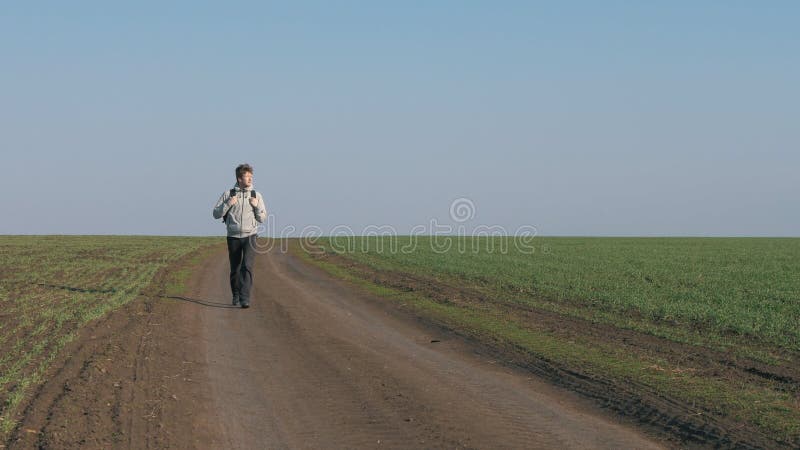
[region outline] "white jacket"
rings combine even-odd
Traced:
[[[226,215],[227,236],[232,237],[242,238],[250,236],[258,232],[258,223],[264,223],[266,219],[266,210],[261,193],[256,191],[253,187],[242,189],[236,184],[234,187],[234,194],[238,197],[236,205],[228,206],[228,201],[231,197],[231,192],[227,191],[223,192],[215,206],[212,214],[215,219],[219,219]],[[250,203],[251,191],[255,191],[258,202],[257,206],[253,207]]]

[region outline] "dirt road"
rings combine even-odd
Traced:
[[[109,330],[101,347],[85,344],[73,351],[77,357],[51,380],[29,408],[16,440],[19,446],[61,447],[78,443],[83,446],[233,448],[659,448],[659,443],[595,410],[568,392],[552,387],[523,372],[500,365],[458,337],[423,324],[382,300],[338,281],[277,249],[257,256],[252,307],[246,310],[229,306],[228,263],[224,249],[205,260],[193,276],[188,292],[183,298],[158,299],[143,312],[121,311],[100,329],[114,329],[113,322],[129,316],[144,317],[138,329],[129,325],[128,334],[139,332],[145,337],[137,340]],[[107,359],[116,361],[91,370]],[[89,330],[96,341],[99,330]]]
[[[213,408],[222,424],[219,443],[230,448],[407,448],[411,447],[540,448],[647,448],[656,446],[635,432],[575,407],[564,395],[471,352],[459,339],[425,327],[380,305],[382,300],[359,294],[277,249],[257,258],[253,304],[251,309],[195,308],[205,334],[207,368],[213,396]],[[208,261],[192,295],[204,299],[228,299],[227,259],[219,254]]]

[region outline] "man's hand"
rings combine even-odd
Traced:
[[[249,200],[251,205],[253,208],[257,208],[258,206],[258,198],[251,197]]]
[[[229,198],[228,203],[229,206],[232,206],[236,204],[238,200],[237,196],[234,196]]]

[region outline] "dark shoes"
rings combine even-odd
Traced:
[[[249,308],[249,300],[242,300],[238,294],[234,294],[232,300],[232,306],[241,306],[241,308]]]

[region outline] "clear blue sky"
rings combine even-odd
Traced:
[[[395,2],[127,2],[5,2],[0,8],[0,182],[5,196],[0,234],[136,234],[223,235],[225,227],[211,218],[211,209],[221,192],[233,185],[233,167],[245,161],[255,166],[255,187],[262,192],[278,227],[395,225],[401,233],[435,218],[446,223],[453,198],[469,197],[478,209],[470,225],[535,226],[545,235],[800,235],[800,1],[533,2],[445,1]]]

